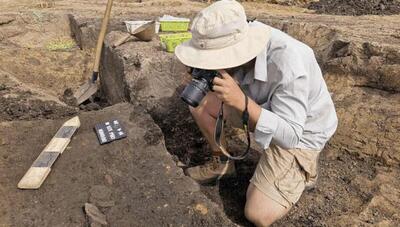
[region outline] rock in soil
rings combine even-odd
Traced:
[[[113,180],[111,175],[107,174],[105,176],[105,180],[108,185],[112,185],[113,184]]]
[[[106,216],[94,205],[89,203],[85,203],[84,207],[85,213],[87,216],[89,220],[89,223],[91,227],[97,226],[108,225],[106,218]]]

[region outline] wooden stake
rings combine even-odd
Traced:
[[[38,189],[42,184],[50,172],[53,164],[57,159],[60,154],[62,154],[65,149],[71,140],[72,137],[75,132],[80,126],[80,122],[77,116],[64,123],[62,127],[58,130],[56,134],[49,143],[40,154],[23,177],[18,184],[18,188],[23,189]]]

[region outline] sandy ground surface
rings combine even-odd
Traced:
[[[167,150],[185,167],[205,162],[206,146],[187,110],[173,97],[168,101],[176,104],[172,108],[152,112],[154,106],[147,109],[154,122],[141,123],[161,128],[158,134],[153,130],[137,128],[144,137],[140,139],[134,138],[101,148],[93,145],[95,141],[90,125],[118,113],[122,107],[108,110],[87,112],[87,110],[98,109],[103,105],[81,109],[62,103],[62,96],[66,88],[75,88],[91,74],[92,50],[79,48],[75,43],[67,49],[51,51],[48,45],[57,40],[72,41],[67,14],[71,13],[83,18],[100,18],[103,13],[105,1],[91,0],[56,1],[49,9],[40,7],[40,1],[2,0],[0,6],[0,160],[1,165],[0,176],[0,226],[84,226],[88,224],[82,209],[83,204],[90,201],[91,193],[99,192],[109,195],[106,202],[114,201],[114,205],[100,208],[107,216],[110,226],[146,225],[159,226],[175,225],[198,226],[225,226],[234,223],[245,226],[251,226],[242,215],[246,189],[258,156],[254,149],[250,158],[236,164],[239,170],[238,178],[223,181],[217,186],[202,186],[191,202],[188,188],[169,187],[169,192],[162,194],[156,189],[165,184],[156,177],[158,171],[165,173],[161,167],[154,172],[154,183],[144,177],[151,168],[151,162],[144,164],[151,156],[144,156],[139,162],[136,156],[129,153],[131,147],[137,146],[134,141],[153,144],[162,134],[165,145],[158,148]],[[298,37],[305,39],[315,50],[324,67],[329,88],[333,92],[341,123],[337,136],[332,140],[324,151],[320,161],[320,179],[316,189],[306,192],[287,217],[278,222],[276,226],[396,226],[400,225],[399,200],[400,152],[397,145],[400,133],[398,66],[400,62],[400,38],[399,15],[387,16],[364,16],[360,17],[317,15],[310,10],[293,6],[285,6],[252,2],[244,4],[248,14],[270,21],[274,25]],[[55,164],[54,171],[41,189],[36,191],[20,191],[15,188],[17,183],[36,156],[46,144],[62,121],[79,113],[86,124],[81,133],[72,143],[69,152]],[[176,0],[134,2],[122,0],[114,2],[113,19],[120,20],[135,17],[153,18],[166,13],[178,15],[193,15],[207,4],[199,2]],[[365,64],[382,66],[370,70],[381,70],[379,75],[369,73],[370,77],[356,74]],[[80,155],[74,148],[81,146],[87,151],[98,150],[97,155]],[[142,174],[125,180],[131,171],[139,171],[141,167],[145,170]],[[233,135],[231,143],[239,148],[244,143]],[[321,40],[340,40],[334,45],[326,46]],[[122,47],[137,50],[134,42]],[[134,92],[129,95],[146,98],[149,93],[140,95]],[[121,157],[113,153],[116,148],[126,156]],[[120,55],[121,51],[114,56],[126,57],[129,63],[130,56]],[[105,175],[111,175],[113,183],[106,179]],[[171,90],[175,90],[176,84],[170,83]],[[344,63],[357,66],[349,69]],[[153,41],[148,47],[157,45],[157,41]],[[163,163],[173,163],[171,157]],[[208,213],[204,214],[203,205],[207,207]],[[330,31],[340,31],[340,36]],[[146,102],[140,102],[144,107],[148,107]],[[147,84],[135,85],[136,89]],[[313,33],[318,30],[329,32]],[[144,202],[149,195],[148,203]]]

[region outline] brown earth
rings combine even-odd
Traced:
[[[133,106],[126,103],[112,106],[100,111],[79,114],[81,124],[72,141],[54,165],[51,173],[42,187],[38,190],[18,190],[16,185],[27,169],[66,119],[4,122],[0,123],[0,132],[2,136],[0,159],[1,201],[0,226],[89,226],[82,211],[83,205],[87,202],[94,204],[105,214],[110,225],[115,226],[233,226],[223,212],[200,192],[197,184],[183,174],[182,170],[176,166],[165,148],[161,131],[146,112],[139,106]],[[93,131],[94,124],[117,118],[125,128],[128,138],[109,144],[100,146]]]
[[[47,94],[41,90],[29,86],[21,82],[11,75],[0,71],[0,122],[6,121],[19,120],[44,119],[53,119],[72,115],[77,113],[77,108],[66,105],[53,96]]]
[[[310,3],[308,8],[315,10],[319,13],[331,14],[344,15],[366,15],[370,14],[377,15],[383,15],[400,14],[400,1],[396,0],[322,0]]]
[[[243,216],[246,189],[259,155],[255,146],[248,158],[237,163],[238,178],[221,181],[219,185],[200,187],[182,174],[181,169],[204,162],[207,158],[207,147],[185,105],[179,100],[178,95],[188,79],[183,67],[173,56],[160,50],[158,40],[146,43],[133,40],[115,49],[110,48],[110,43],[121,35],[124,28],[122,21],[128,19],[152,19],[165,13],[190,17],[207,4],[182,0],[116,1],[104,51],[101,72],[101,90],[96,99],[97,103],[87,103],[79,108],[68,106],[62,97],[66,88],[74,89],[89,76],[94,43],[104,7],[104,1],[57,1],[48,8],[42,8],[35,2],[25,0],[6,1],[0,7],[0,193],[0,226],[88,226],[82,207],[87,202],[95,203],[106,216],[110,226],[228,226],[233,224],[251,226]],[[278,222],[275,226],[400,226],[399,200],[400,152],[400,104],[400,37],[399,16],[381,16],[347,17],[311,14],[309,10],[292,6],[288,7],[255,2],[244,4],[248,14],[284,31],[308,44],[313,48],[322,67],[336,106],[340,123],[337,133],[324,150],[320,162],[320,177],[316,188],[306,192],[287,216]],[[76,114],[81,117],[82,126],[65,152],[59,159],[41,189],[34,191],[19,191],[15,185],[63,121]],[[129,129],[129,138],[100,147],[91,128],[94,124],[115,116],[123,120]],[[76,38],[77,45],[57,51],[49,51],[48,44],[53,40]],[[242,134],[231,134],[229,141],[231,149],[240,150],[245,146]],[[112,106],[100,111],[106,104],[104,99]],[[132,104],[116,104],[125,100]]]
[[[312,2],[319,1],[317,0],[267,0],[266,2],[275,4],[286,5],[290,6],[295,5],[304,6]]]

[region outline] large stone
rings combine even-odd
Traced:
[[[71,32],[81,49],[88,49],[95,48],[97,43],[98,35],[100,31],[101,19],[97,18],[89,18],[91,19],[69,15],[68,16],[70,22]],[[109,32],[115,30],[121,30],[124,26],[123,21],[115,19],[110,19],[110,25],[106,31]]]
[[[118,32],[111,32],[106,38],[103,59],[104,63],[101,68],[102,77],[101,84],[102,90],[107,98],[112,103],[128,100],[140,102],[148,111],[166,112],[172,102],[176,102],[179,98],[177,95],[185,82],[189,78],[184,65],[180,63],[174,55],[161,50],[161,47],[156,39],[150,42],[143,42],[136,39],[121,46],[114,49],[111,44],[121,36]]]

